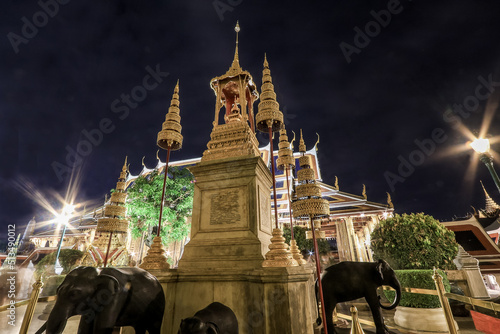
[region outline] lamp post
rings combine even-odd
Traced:
[[[61,275],[63,268],[59,261],[59,257],[62,244],[63,240],[66,230],[68,222],[71,215],[74,210],[74,206],[72,205],[65,205],[65,206],[62,213],[58,218],[59,224],[63,224],[63,228],[60,239],[58,245],[54,270],[57,275]]]
[[[479,158],[486,166],[490,173],[500,193],[500,181],[499,177],[494,169],[493,164],[493,157],[489,154],[490,146],[489,140],[484,138],[477,138],[470,144],[474,151],[480,155]]]

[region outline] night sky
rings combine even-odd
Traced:
[[[224,74],[231,64],[234,52],[236,20],[240,23],[239,45],[240,65],[252,74],[260,93],[264,52],[269,62],[275,88],[289,134],[302,128],[307,148],[312,147],[320,134],[319,160],[323,181],[330,185],[338,175],[340,190],[360,195],[365,183],[369,200],[386,203],[386,192],[390,192],[397,213],[424,212],[442,220],[465,216],[473,207],[484,208],[484,197],[479,180],[483,181],[490,195],[500,203],[500,197],[486,168],[465,145],[469,139],[460,129],[459,122],[477,136],[486,115],[492,117],[487,136],[500,136],[500,125],[496,102],[500,96],[500,4],[496,1],[252,1],[248,0],[152,1],[93,1],[69,0],[13,1],[3,0],[0,11],[0,234],[4,239],[8,224],[15,224],[18,234],[33,215],[39,220],[50,218],[46,211],[15,188],[15,183],[28,181],[58,207],[52,191],[65,195],[71,170],[81,170],[81,183],[78,200],[100,204],[115,185],[126,155],[133,175],[140,173],[142,156],[149,168],[156,166],[156,136],[165,117],[176,81],[180,80],[181,121],[184,141],[182,150],[173,152],[171,160],[201,157],[209,140],[214,113],[215,95],[209,86],[210,78]],[[72,167],[77,149],[86,154],[77,168]],[[261,147],[268,143],[267,136],[258,134]],[[500,152],[500,144],[492,143],[492,149]]]

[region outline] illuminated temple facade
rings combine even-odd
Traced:
[[[315,145],[305,153],[311,156],[312,165],[317,183],[321,186],[323,198],[328,200],[330,208],[330,216],[321,220],[321,228],[327,239],[336,241],[338,251],[335,255],[339,261],[373,261],[369,248],[370,233],[380,220],[393,215],[394,208],[389,196],[387,205],[368,201],[363,185],[361,195],[351,194],[340,190],[338,184],[330,185],[323,183],[318,158],[318,145]],[[101,251],[101,256],[106,246],[99,239],[98,222],[104,219],[111,203],[111,198],[107,198],[104,205],[87,212],[71,221],[72,228],[67,229],[62,247],[75,248],[83,251],[94,250],[97,242]],[[289,193],[286,188],[286,178],[283,171],[276,169],[276,181],[279,227],[290,227],[289,206]],[[37,248],[56,248],[60,236],[54,229],[33,234],[30,238]],[[146,250],[141,239],[132,240],[129,232],[126,236],[122,233],[120,247],[125,246],[134,261],[138,261],[145,255]],[[125,189],[129,187],[137,177],[146,175],[157,169],[163,173],[165,163],[159,160],[154,168],[147,168],[143,162],[143,170],[137,175],[128,174],[125,181]],[[170,162],[168,166],[187,167],[192,166],[200,161],[202,157]],[[261,156],[267,166],[270,166],[269,151],[269,145],[260,148]],[[179,245],[170,247],[167,252],[169,255],[180,254]],[[296,164],[296,170],[300,169],[298,162],[299,152],[293,154]],[[295,225],[307,227],[308,222],[294,221]],[[277,160],[279,150],[275,150],[273,156]],[[290,184],[292,184],[292,175],[290,175]],[[100,239],[108,240],[102,235]],[[274,202],[270,201],[274,210]],[[274,220],[274,211],[272,216]],[[95,257],[96,251],[93,251]]]

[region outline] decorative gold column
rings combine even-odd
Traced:
[[[166,187],[166,180],[168,176],[168,168],[170,153],[173,150],[178,150],[182,147],[183,137],[181,134],[182,127],[180,123],[181,117],[180,118],[179,82],[177,82],[168,112],[162,125],[162,130],[158,133],[157,140],[157,144],[160,148],[168,150],[164,172],[164,180],[161,200],[159,220],[157,235],[153,240],[153,243],[142,263],[139,268],[150,270],[159,269],[161,270],[168,269],[170,266],[167,261],[160,234],[161,233],[162,217]]]
[[[455,323],[447,297],[445,295],[445,289],[443,284],[441,275],[438,273],[436,268],[434,268],[434,272],[433,276],[438,294],[439,299],[443,308],[444,313],[450,334],[457,334],[458,332]]]
[[[292,256],[282,236],[283,232],[278,226],[278,212],[275,175],[275,166],[273,152],[273,138],[272,133],[280,130],[283,126],[283,115],[279,108],[275,93],[268,62],[265,56],[262,84],[261,100],[258,106],[258,112],[256,116],[256,127],[259,131],[268,133],[270,144],[270,155],[272,176],[275,220],[275,228],[272,233],[273,237],[269,246],[269,252],[265,255],[266,259],[261,266],[265,267],[281,267],[298,266],[297,261]]]
[[[41,275],[39,275],[36,281],[33,285],[33,289],[30,298],[30,300],[26,309],[19,333],[20,334],[27,334],[34,314],[41,288],[44,286],[41,280]]]

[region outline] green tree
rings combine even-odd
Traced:
[[[187,168],[177,167],[169,167],[166,183],[165,197],[162,218],[162,228],[160,234],[164,246],[173,243],[171,242],[179,241],[188,236],[190,230],[190,226],[187,222],[187,218],[191,215],[192,210],[194,187],[194,178]],[[131,233],[134,238],[140,238],[145,232],[148,237],[154,227],[158,227],[161,199],[164,179],[164,175],[155,170],[148,175],[138,177],[127,191],[128,197],[126,205],[131,229]]]
[[[306,239],[306,229],[302,227],[298,226],[294,226],[294,238],[297,243],[298,248],[303,252],[305,251],[310,252],[314,251],[313,239]],[[318,247],[320,255],[326,255],[330,250],[330,245],[327,240],[323,239],[317,239]],[[285,242],[290,246],[291,234],[291,229],[288,227],[284,227],[283,235],[285,238]]]
[[[456,269],[453,260],[458,252],[458,245],[455,239],[454,233],[446,228],[438,221],[431,216],[421,213],[411,214],[397,214],[393,217],[381,221],[379,225],[374,229],[371,235],[371,248],[376,259],[383,259],[387,261],[393,269],[431,269],[434,267],[442,269]]]

